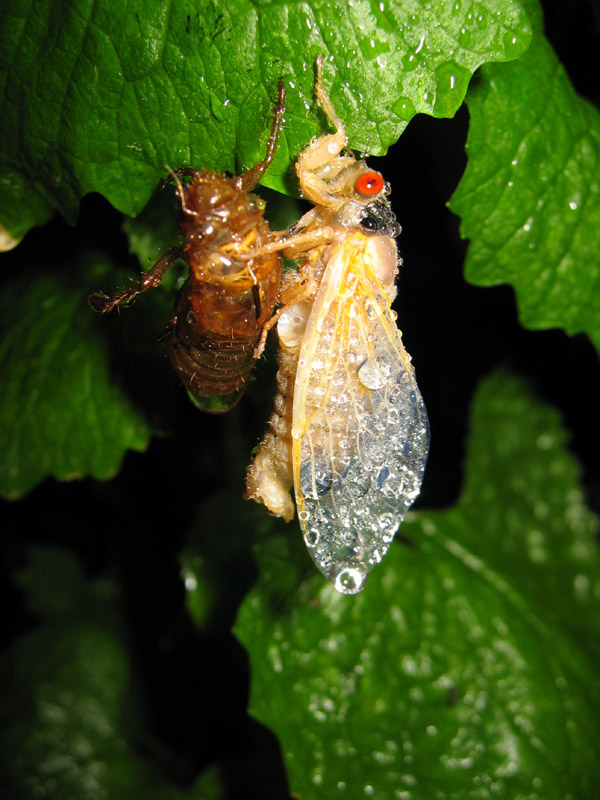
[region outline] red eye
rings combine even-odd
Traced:
[[[382,177],[379,173],[373,172],[366,172],[359,176],[355,185],[355,189],[360,195],[370,196],[378,194],[384,189],[384,182]]]

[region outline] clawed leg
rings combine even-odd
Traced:
[[[127,289],[111,297],[101,292],[94,293],[89,296],[88,301],[93,310],[103,313],[108,313],[116,307],[124,304],[128,304],[135,300],[137,296],[150,288],[157,287],[161,282],[165,274],[172,266],[177,259],[183,256],[184,251],[183,247],[174,247],[166,252],[149,271],[145,273],[139,281]]]
[[[259,341],[253,352],[253,356],[255,360],[259,359],[263,353],[265,348],[268,335],[271,329],[275,326],[279,319],[279,318],[287,306],[283,306],[275,312],[268,321],[264,324]]]
[[[277,148],[277,144],[283,123],[283,116],[285,108],[286,92],[284,83],[280,79],[277,104],[274,111],[271,131],[267,144],[267,150],[265,158],[245,173],[241,179],[241,186],[244,191],[249,191],[255,187],[262,177],[272,162]]]

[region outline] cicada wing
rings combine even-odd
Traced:
[[[343,593],[354,594],[363,587],[369,570],[382,559],[407,511],[419,493],[429,447],[429,429],[426,410],[390,306],[391,293],[377,280],[369,264],[362,260],[360,251],[339,250],[328,266],[311,315],[300,354],[294,392],[293,435],[293,464],[296,505],[306,545],[317,566]]]

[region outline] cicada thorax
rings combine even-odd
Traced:
[[[242,178],[228,178],[212,172],[195,173],[191,183],[183,188],[183,213],[182,232],[185,238],[185,256],[189,266],[189,277],[178,297],[170,327],[169,348],[172,362],[195,404],[204,410],[228,410],[240,397],[254,363],[254,352],[264,325],[273,313],[282,277],[282,262],[278,253],[267,253],[251,259],[243,258],[270,241],[271,231],[263,216],[264,201],[242,189]]]

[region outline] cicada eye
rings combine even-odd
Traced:
[[[385,186],[383,178],[379,173],[370,171],[359,176],[355,184],[355,189],[358,194],[365,196],[373,196],[381,193]]]

